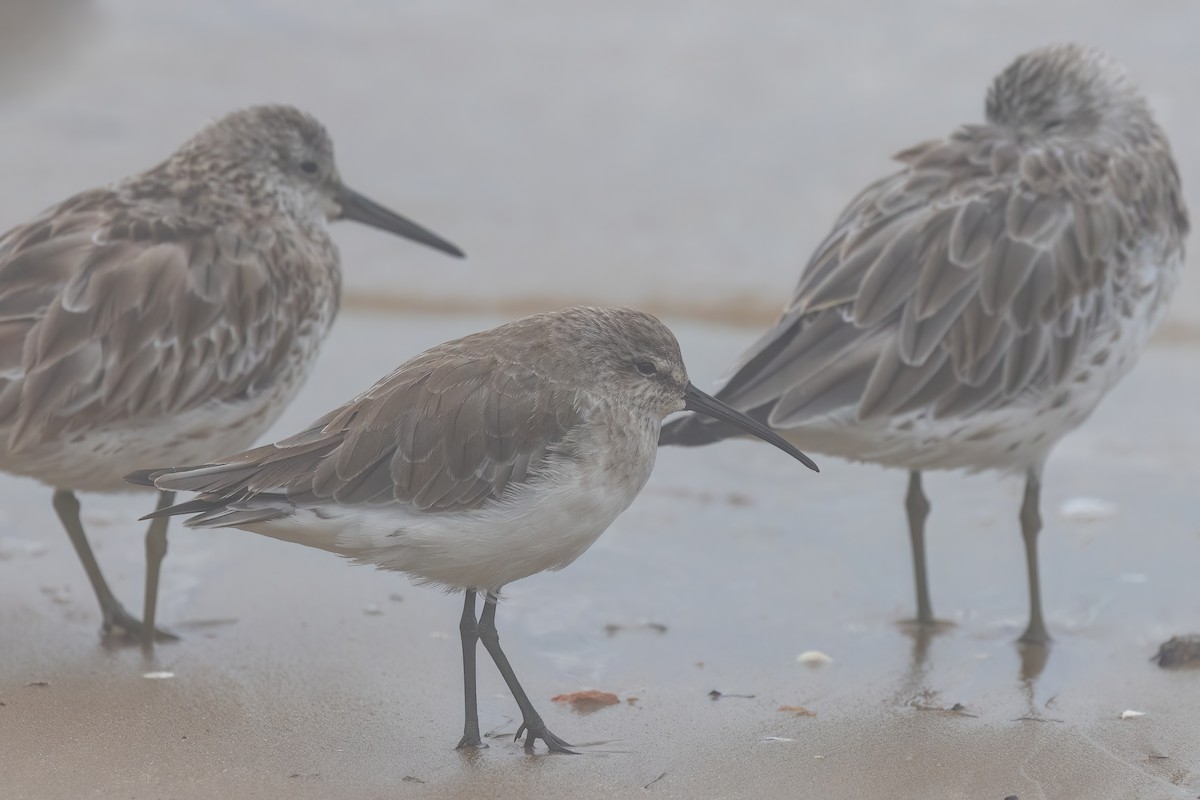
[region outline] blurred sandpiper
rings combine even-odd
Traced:
[[[341,279],[338,252],[328,233],[327,222],[346,218],[371,225],[460,257],[457,247],[344,186],[335,164],[330,138],[319,121],[295,108],[277,105],[238,110],[208,125],[161,164],[109,187],[81,192],[0,237],[0,470],[32,477],[55,488],[53,505],[80,557],[100,604],[104,632],[120,631],[153,643],[159,566],[166,549],[165,521],[155,521],[146,535],[147,566],[143,624],[122,607],[104,579],[82,528],[75,491],[128,491],[123,475],[144,464],[200,462],[253,444],[293,398],[307,376],[338,309]],[[170,505],[171,494],[162,492],[158,507]]]
[[[420,582],[466,592],[460,627],[464,666],[465,728],[459,747],[482,747],[474,686],[476,642],[481,640],[507,683],[522,713],[527,749],[540,739],[554,752],[570,752],[568,744],[548,730],[519,683],[499,643],[494,617],[501,587],[541,571],[561,569],[577,559],[638,495],[654,466],[660,425],[667,415],[688,408],[768,441],[815,470],[813,462],[773,432],[698,391],[689,381],[675,336],[656,318],[635,310],[580,307],[533,316],[435,347],[409,361],[361,395],[319,419],[295,436],[202,466],[137,473],[129,479],[163,490],[200,492],[198,499],[154,512],[152,518],[195,513],[185,524],[193,528],[233,527],[329,551],[361,563],[406,573]],[[476,593],[485,593],[483,612],[476,618]]]
[[[921,471],[936,469],[1015,472],[1026,477],[1020,521],[1026,551],[1030,612],[1022,642],[1046,642],[1036,558],[1043,465],[1058,439],[1085,421],[1108,391],[1131,369],[1162,318],[1180,277],[1189,222],[1171,149],[1142,95],[1118,63],[1098,50],[1067,43],[1038,49],[1017,57],[993,82],[986,99],[986,123],[964,126],[947,137],[924,142],[897,155],[903,168],[869,185],[848,206],[812,256],[780,321],[743,355],[716,396],[812,451],[909,470],[907,507],[917,591],[917,623],[933,626],[924,555],[924,528],[929,506],[921,486]],[[665,426],[662,444],[700,445],[740,433],[724,424],[686,416]]]

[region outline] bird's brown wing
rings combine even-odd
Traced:
[[[988,126],[966,128],[949,139],[925,143],[898,155],[906,168],[871,185],[848,206],[810,260],[780,322],[745,354],[717,396],[742,410],[751,411],[783,430],[814,416],[850,407],[862,418],[922,409],[942,418],[964,415],[1026,393],[1045,394],[1062,383],[1109,302],[1113,273],[1127,268],[1134,241],[1148,229],[1161,233],[1162,258],[1178,258],[1187,222],[1170,153],[1155,162],[1049,146],[1026,150]]]
[[[55,440],[81,430],[177,414],[213,400],[232,400],[259,391],[274,379],[294,338],[297,316],[280,307],[284,303],[311,302],[295,285],[284,287],[269,278],[272,264],[288,257],[268,228],[232,227],[201,231],[186,229],[167,219],[139,219],[123,213],[112,191],[100,190],[82,194],[0,237],[0,431],[8,435],[9,448]]]
[[[178,489],[203,493],[195,509],[214,510],[258,496],[272,496],[289,505],[400,504],[424,512],[452,512],[478,508],[540,474],[551,453],[572,458],[572,437],[583,417],[574,392],[557,388],[537,371],[498,360],[481,348],[462,345],[468,339],[439,346],[408,362],[360,396],[327,415],[296,436],[242,453],[218,464],[139,476],[163,489]]]

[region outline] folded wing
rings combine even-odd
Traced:
[[[823,414],[852,412],[860,419],[919,411],[944,419],[963,416],[1025,395],[1033,399],[1055,391],[1077,363],[1083,346],[1113,302],[1111,279],[1126,269],[1143,232],[1159,226],[1163,259],[1180,255],[1168,252],[1169,225],[1186,232],[1177,176],[1168,154],[1150,165],[1076,147],[1068,151],[1051,145],[1021,149],[1009,135],[988,126],[967,127],[949,139],[925,143],[896,156],[906,168],[869,186],[848,206],[810,260],[781,321],[744,355],[717,397],[782,429],[800,426]],[[683,419],[664,430],[663,443],[698,443],[719,433],[696,419]]]
[[[173,513],[206,512],[188,523],[234,524],[228,513],[270,510],[274,515],[286,515],[296,506],[399,504],[424,512],[450,512],[477,509],[541,474],[552,451],[569,457],[580,416],[572,395],[547,389],[545,377],[454,342],[430,351],[409,362],[362,395],[320,419],[296,436],[237,455],[222,463],[189,469],[147,473],[130,478],[160,487],[203,493],[197,501],[167,511]]]
[[[177,414],[211,401],[232,400],[260,390],[276,378],[295,335],[295,315],[278,312],[281,304],[311,301],[269,279],[271,266],[286,257],[270,230],[239,227],[192,231],[168,219],[145,219],[122,213],[109,190],[84,193],[0,238],[0,434],[6,434],[10,450],[59,440],[77,431]]]

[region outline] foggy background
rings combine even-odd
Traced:
[[[675,0],[671,2],[425,1],[210,0],[186,5],[145,0],[6,0],[0,16],[0,226],[8,228],[72,193],[153,165],[214,116],[251,103],[289,102],[313,112],[329,126],[347,183],[448,237],[470,254],[463,264],[351,224],[336,226],[346,274],[347,306],[496,311],[508,316],[580,301],[630,304],[703,320],[765,325],[783,304],[806,258],[854,192],[892,168],[891,153],[982,118],[985,91],[994,75],[1022,50],[1067,38],[1101,46],[1125,63],[1147,94],[1176,151],[1187,195],[1200,183],[1200,105],[1194,102],[1200,65],[1200,4],[1179,0],[1127,3],[925,0],[916,3]],[[1200,324],[1200,283],[1188,275],[1174,305],[1171,330],[1189,337]]]

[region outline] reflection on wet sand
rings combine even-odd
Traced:
[[[1038,679],[1042,674],[1048,662],[1052,643],[1024,643],[1018,642],[1014,645],[1018,654],[1020,666],[1019,678],[1021,685],[1028,689],[1032,697]]]
[[[897,681],[895,690],[892,694],[893,702],[899,706],[918,706],[924,710],[963,711],[954,707],[942,708],[934,699],[941,697],[941,690],[933,684],[938,671],[932,657],[933,645],[940,640],[945,641],[957,634],[953,623],[940,623],[935,627],[916,625],[906,621],[896,626],[910,641],[909,657],[902,677]],[[1051,645],[1014,642],[1013,646],[1017,656],[1018,670],[1013,687],[1024,697],[1029,707],[1029,717],[1038,715],[1036,699],[1038,680],[1048,664]],[[947,659],[961,658],[961,650],[955,647]]]

